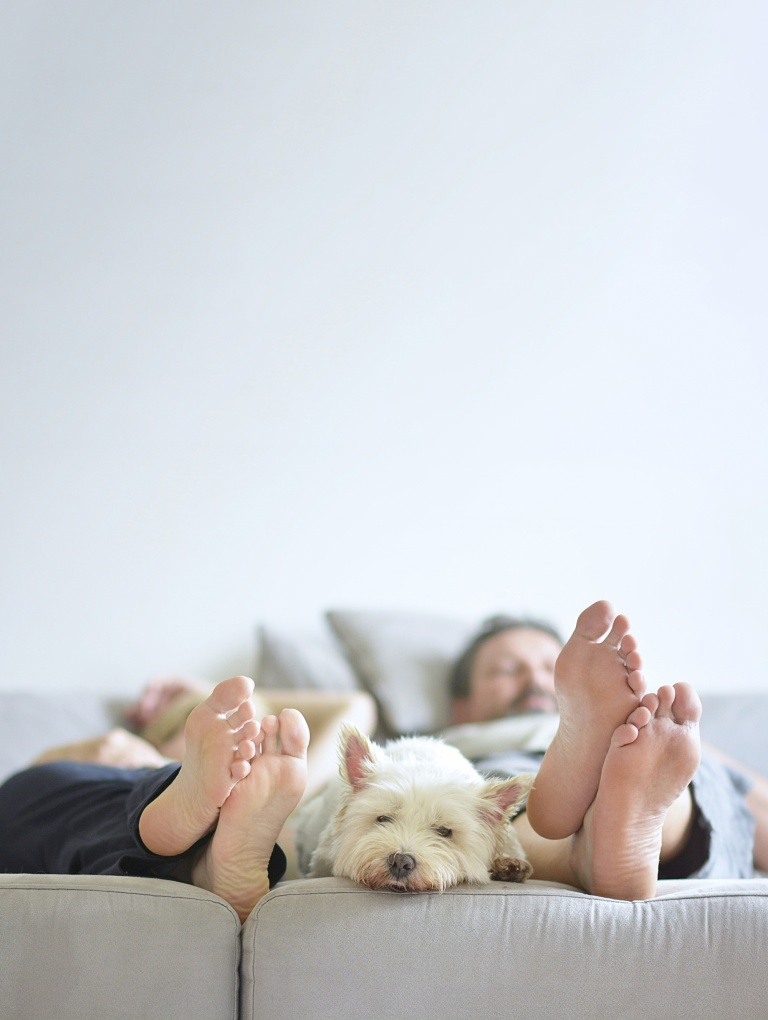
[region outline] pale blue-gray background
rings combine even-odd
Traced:
[[[465,616],[505,608],[548,614],[565,629],[585,603],[606,596],[628,611],[646,653],[651,683],[687,678],[706,690],[764,688],[768,571],[766,226],[768,218],[766,8],[760,3],[660,0],[525,3],[495,0],[180,3],[9,0],[0,7],[0,215],[2,502],[0,509],[0,687],[126,688],[161,670],[189,670],[211,676],[253,669],[257,622],[317,629],[324,608],[412,608]]]

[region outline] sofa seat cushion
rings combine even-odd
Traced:
[[[628,902],[598,898],[561,885],[532,881],[522,886],[502,884],[415,895],[371,891],[346,880],[329,878],[288,882],[274,890],[256,908],[243,929],[241,1020],[358,1019],[362,1014],[382,1020],[525,1017],[529,1020],[687,1017],[716,1020],[737,1016],[764,1016],[768,993],[768,970],[763,959],[768,939],[768,883],[764,880],[663,882],[655,900]]]

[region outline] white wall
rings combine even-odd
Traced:
[[[2,505],[0,519],[0,687],[134,688],[155,672],[182,669],[217,677],[253,668],[256,623],[316,627],[325,607],[417,608],[467,615],[505,608],[548,614],[566,629],[583,604],[608,596],[631,615],[654,682],[690,679],[705,689],[768,687],[762,649],[768,605],[766,353],[766,12],[759,3],[668,0],[521,3],[510,0],[177,3],[11,0],[0,7],[0,128],[2,140]]]

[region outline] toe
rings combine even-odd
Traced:
[[[275,754],[278,750],[278,719],[273,715],[268,715],[261,720],[261,724],[264,736],[261,746],[261,750],[263,754]]]
[[[642,669],[642,657],[638,651],[634,650],[627,655],[625,659],[625,664],[628,670],[631,671]]]
[[[630,688],[637,696],[641,697],[645,694],[646,684],[644,674],[639,670],[633,670],[627,677],[627,683]]]
[[[613,647],[619,648],[622,641],[629,632],[630,624],[628,619],[624,614],[619,614],[613,621],[609,632],[605,640],[606,644]]]
[[[207,704],[216,712],[226,714],[231,712],[249,698],[254,688],[254,684],[251,679],[243,676],[236,676],[217,684],[213,691],[207,700]]]
[[[672,705],[675,699],[675,690],[672,686],[664,685],[658,689],[657,694],[659,704],[656,715],[670,715]]]
[[[640,729],[647,725],[652,717],[651,711],[645,705],[641,705],[632,711],[626,722],[632,724],[638,729]]]
[[[681,722],[697,723],[701,717],[702,709],[700,700],[695,690],[688,684],[682,682],[674,685],[675,696],[672,709],[672,713],[676,721]]]
[[[628,722],[616,728],[611,738],[611,747],[620,747],[632,743],[637,739],[639,732],[637,726],[632,723]]]
[[[235,752],[235,757],[241,759],[249,761],[255,757],[257,744],[253,740],[249,739],[245,739],[238,742]]]
[[[259,721],[255,719],[251,719],[235,732],[235,738],[239,743],[246,740],[254,742],[258,740],[261,729]]]
[[[255,718],[256,714],[256,708],[253,702],[248,698],[243,703],[227,716],[227,721],[233,730],[239,730],[247,723]]]
[[[578,634],[591,641],[597,641],[606,634],[615,618],[615,612],[611,604],[605,600],[601,600],[588,607],[578,617],[575,630]]]
[[[637,651],[638,644],[636,639],[632,633],[626,633],[621,639],[619,646],[619,650],[621,655],[626,658],[629,654]]]
[[[659,699],[656,693],[650,692],[643,696],[641,704],[646,707],[652,715],[655,715],[659,707]]]
[[[307,724],[302,714],[294,709],[286,709],[281,712],[279,717],[280,739],[283,752],[294,757],[305,757],[310,736]]]
[[[243,779],[250,773],[251,767],[250,761],[239,759],[234,759],[230,766],[230,773],[232,778],[235,782],[239,782]]]

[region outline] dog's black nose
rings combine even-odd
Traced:
[[[415,869],[416,865],[415,858],[408,854],[397,853],[390,856],[389,861],[389,869],[390,873],[394,878],[399,880],[404,878]]]

